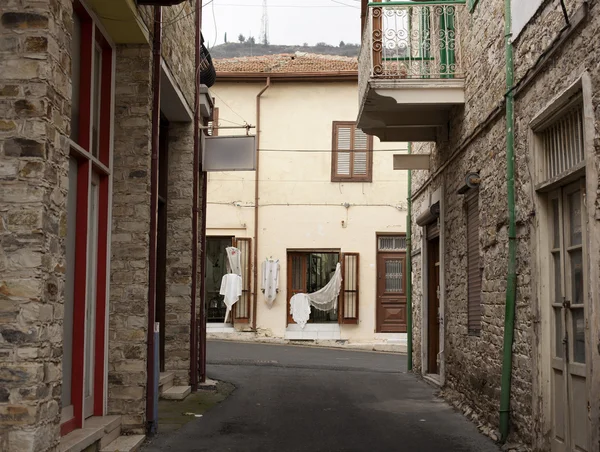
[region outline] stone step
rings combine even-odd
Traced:
[[[165,391],[173,387],[174,376],[174,372],[162,372],[160,373],[159,384],[159,393],[161,394]]]
[[[100,449],[100,452],[134,452],[139,451],[145,439],[145,435],[132,435],[130,436],[119,436],[116,440],[112,441],[109,445],[105,447]]]
[[[174,386],[161,393],[160,397],[163,399],[172,400],[184,400],[191,392],[191,386]]]
[[[121,416],[116,416],[100,416],[87,419],[84,423],[84,428],[94,428],[96,427],[104,429],[104,435],[100,440],[100,450],[111,443],[121,435]]]
[[[59,448],[59,452],[81,452],[99,441],[104,435],[104,429],[101,427],[96,427],[92,428],[87,428],[77,429],[68,434],[60,439]]]

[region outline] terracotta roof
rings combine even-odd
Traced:
[[[312,73],[316,74],[325,72],[330,73],[334,72],[351,73],[356,73],[358,69],[358,63],[357,58],[352,57],[325,55],[315,54],[300,52],[293,54],[282,54],[221,59],[215,59],[214,64],[216,71],[222,73]]]

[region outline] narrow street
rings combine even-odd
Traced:
[[[222,342],[213,341],[208,343],[208,375],[212,378],[229,382],[236,386],[235,392],[224,402],[173,434],[158,435],[144,450],[148,452],[169,451],[217,451],[354,452],[399,451],[490,452],[499,450],[492,442],[478,432],[474,425],[435,396],[435,390],[406,371],[406,356],[399,355],[306,347]]]

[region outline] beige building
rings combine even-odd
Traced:
[[[405,246],[407,182],[406,174],[392,171],[393,154],[406,152],[406,143],[384,144],[368,137],[355,127],[357,78],[357,60],[352,58],[296,53],[292,54],[239,58],[215,61],[219,80],[211,90],[218,112],[218,135],[246,133],[243,129],[226,129],[239,124],[257,125],[258,168],[256,172],[209,172],[207,228],[207,280],[208,334],[230,334],[236,331],[256,331],[256,335],[298,340],[403,343],[406,339],[406,259]],[[289,315],[289,301],[293,294],[318,290],[329,281],[338,261],[342,263],[344,282],[336,309],[326,312],[312,309],[310,321],[302,330]],[[223,326],[224,308],[218,292],[223,271],[224,248],[236,240],[243,256],[245,291],[235,308],[233,322]],[[280,270],[278,294],[270,307],[261,291],[262,264],[267,259],[278,260]]]
[[[456,1],[371,5],[363,1],[364,24],[359,77],[360,93],[359,126],[386,141],[410,141],[421,161],[404,162],[404,167],[422,168],[412,173],[412,348],[408,345],[413,369],[443,389],[443,394],[492,437],[538,451],[600,451],[600,272],[599,123],[600,5],[594,1]]]

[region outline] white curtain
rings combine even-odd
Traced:
[[[311,306],[322,311],[328,311],[333,309],[337,306],[337,301],[341,288],[342,281],[341,266],[338,262],[334,275],[327,285],[315,292],[310,294],[297,294],[292,297],[290,301],[291,314],[295,322],[304,328],[309,319]]]
[[[226,323],[230,312],[234,304],[238,301],[242,294],[241,258],[241,254],[240,250],[234,247],[227,247],[226,249],[228,260],[228,274],[224,275],[221,282],[220,294],[224,296],[224,302],[226,306],[226,311],[224,323]]]
[[[262,285],[261,287],[268,307],[271,308],[277,296],[278,291],[280,267],[279,260],[266,259],[262,264]]]

